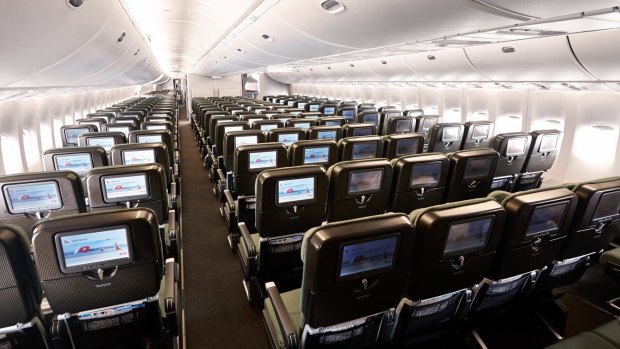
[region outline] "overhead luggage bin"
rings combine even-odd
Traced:
[[[489,81],[489,78],[483,75],[473,67],[462,48],[455,49],[432,51],[411,54],[403,56],[411,69],[425,78],[431,81]]]
[[[566,36],[554,36],[531,40],[524,40],[469,47],[464,49],[474,66],[484,75],[496,81],[591,81],[596,80],[580,67],[573,54]]]
[[[581,64],[594,76],[602,80],[620,80],[620,67],[616,58],[620,56],[620,29],[572,34],[568,36],[570,43],[575,55]]]

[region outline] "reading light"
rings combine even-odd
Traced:
[[[274,38],[267,34],[262,34],[261,37],[265,40],[269,42],[275,41],[274,40]]]

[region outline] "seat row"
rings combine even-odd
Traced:
[[[497,191],[485,198],[461,201],[418,209],[408,215],[393,213],[319,225],[295,236],[285,234],[287,223],[296,224],[307,205],[293,210],[256,214],[262,214],[269,219],[256,238],[243,236],[239,247],[244,272],[253,264],[255,273],[248,285],[266,282],[262,293],[254,293],[266,297],[263,314],[271,344],[277,348],[305,348],[335,345],[341,348],[359,348],[402,339],[462,319],[466,315],[473,318],[502,305],[521,299],[533,298],[555,287],[572,283],[579,279],[595,255],[607,247],[613,236],[612,226],[620,222],[620,176],[581,183],[573,186],[538,189],[515,193]],[[291,277],[296,273],[303,281],[291,284]],[[283,266],[284,262],[291,263],[286,275]],[[268,191],[257,193],[261,196],[274,196]]]
[[[163,336],[177,337],[180,324],[176,308],[179,304],[178,266],[173,259],[164,259],[156,215],[152,210],[143,208],[127,209],[59,217],[38,222],[33,228],[32,253],[26,231],[14,225],[0,225],[0,262],[3,266],[3,276],[0,281],[0,292],[4,299],[0,304],[0,344],[10,348],[97,348],[124,345],[131,347],[148,346],[150,339]]]

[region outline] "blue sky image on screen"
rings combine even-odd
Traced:
[[[166,125],[147,125],[146,128],[146,130],[165,130],[167,129]]]
[[[75,172],[80,175],[83,175],[87,172],[92,168],[92,163],[90,154],[86,153],[82,153],[80,154],[54,155],[54,158],[57,170],[69,170]]]
[[[315,112],[319,110],[320,106],[319,104],[311,104],[309,107],[309,111],[311,112]]]
[[[333,130],[335,131],[318,131],[317,134],[317,139],[327,139],[336,140],[337,132],[337,131]]]
[[[79,136],[90,131],[88,128],[69,128],[64,130],[65,135],[65,139],[67,143],[76,144],[78,143],[78,140]]]
[[[88,146],[101,146],[108,153],[115,144],[115,142],[113,137],[91,137],[86,140]]]
[[[374,124],[374,125],[378,124],[378,114],[368,114],[363,116],[363,122],[366,123]]]
[[[383,169],[377,169],[375,170],[359,170],[351,172],[350,177],[348,192],[350,194],[371,192],[380,190],[382,185],[383,173]]]
[[[306,130],[310,127],[310,123],[308,122],[299,122],[294,124],[294,127],[302,128],[302,129]]]
[[[155,162],[155,149],[142,149],[140,150],[126,150],[122,152],[123,158],[123,163],[126,165],[136,164],[151,163]]]
[[[61,237],[61,244],[64,260],[66,267],[70,267],[84,265],[90,265],[117,259],[129,258],[127,235],[125,227],[111,230],[67,236]]]
[[[299,135],[296,133],[292,134],[278,134],[278,142],[280,142],[287,146],[288,146],[297,141]]]
[[[297,108],[304,108],[306,104],[305,102],[298,102]]]
[[[138,143],[153,143],[162,142],[162,136],[158,134],[156,135],[138,135],[137,138]]]
[[[329,147],[310,147],[304,149],[304,159],[303,164],[325,163],[329,163]]]
[[[107,198],[111,199],[118,198],[148,195],[145,175],[134,175],[136,176],[113,177],[104,179],[104,184]]]
[[[465,252],[472,252],[480,249],[484,247],[491,227],[492,218],[491,217],[458,224],[453,224],[450,228],[444,250],[444,256],[457,254]]]
[[[314,177],[305,178],[286,180],[278,180],[278,203],[286,203],[290,202],[303,201],[307,200],[314,199]]]
[[[235,137],[235,148],[242,145],[246,145],[257,144],[258,140],[256,135],[251,135],[253,136],[239,136]]]
[[[342,254],[341,266],[339,276],[343,277],[363,273],[374,270],[385,268],[392,266],[397,243],[397,236],[355,244],[345,245]]]
[[[335,107],[325,107],[323,113],[323,115],[334,115],[335,113]]]
[[[266,168],[270,168],[277,167],[277,151],[267,151],[263,152],[249,152],[249,168],[250,170]]]
[[[332,121],[326,121],[325,124],[327,126],[340,126],[340,121],[338,120],[334,120]]]
[[[58,185],[54,182],[50,181],[46,182],[8,185],[5,186],[5,192],[8,196],[9,208],[12,213],[36,212],[45,211],[62,207]]]
[[[376,154],[377,146],[376,142],[367,142],[363,143],[355,143],[353,146],[353,154],[352,158],[357,159],[374,158]]]

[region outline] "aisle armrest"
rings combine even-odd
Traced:
[[[274,282],[267,282],[265,286],[269,298],[272,304],[278,324],[278,329],[281,333],[286,349],[295,349],[299,347],[298,336],[295,325],[290,317],[286,307]]]

